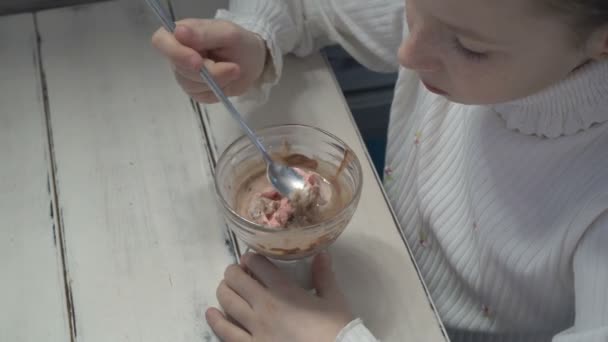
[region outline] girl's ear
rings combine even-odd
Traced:
[[[590,58],[597,60],[608,60],[608,24],[601,27],[594,32],[591,36],[588,46],[588,50]]]

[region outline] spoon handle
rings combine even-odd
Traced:
[[[205,81],[216,96],[224,105],[229,112],[238,123],[249,138],[261,153],[267,163],[272,163],[272,160],[268,153],[255,134],[246,123],[243,117],[235,107],[212,77],[207,68],[203,65],[199,73],[202,79]],[[172,19],[157,0],[146,0],[146,2],[160,20],[164,28],[170,33],[174,33],[176,26]]]

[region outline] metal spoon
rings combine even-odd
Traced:
[[[205,66],[203,65],[200,71],[200,76],[209,86],[218,99],[220,99],[226,108],[232,115],[252,142],[262,155],[267,165],[267,177],[272,186],[283,196],[288,197],[294,190],[303,189],[305,184],[303,177],[292,168],[274,161],[261,143],[256,135],[246,123],[243,117],[229,100],[215,81]],[[167,31],[173,33],[176,26],[171,18],[157,0],[146,0],[146,2],[160,20]]]

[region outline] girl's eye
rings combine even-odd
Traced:
[[[467,48],[461,43],[459,39],[455,38],[454,41],[454,47],[463,55],[467,58],[474,61],[480,61],[486,59],[489,55],[486,53],[474,51]]]

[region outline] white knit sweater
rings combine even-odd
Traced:
[[[572,342],[608,341],[608,123],[608,62],[590,64],[559,84],[527,98],[494,106],[468,106],[452,103],[425,90],[414,73],[397,67],[396,52],[404,31],[403,0],[232,0],[230,11],[219,11],[218,17],[231,20],[261,35],[268,43],[273,58],[275,74],[280,77],[283,54],[305,55],[330,42],[339,43],[362,63],[374,70],[400,71],[391,115],[385,186],[403,230],[442,319],[448,328],[452,341],[539,341]],[[360,320],[355,320],[344,329],[338,338],[341,342],[376,341]]]

